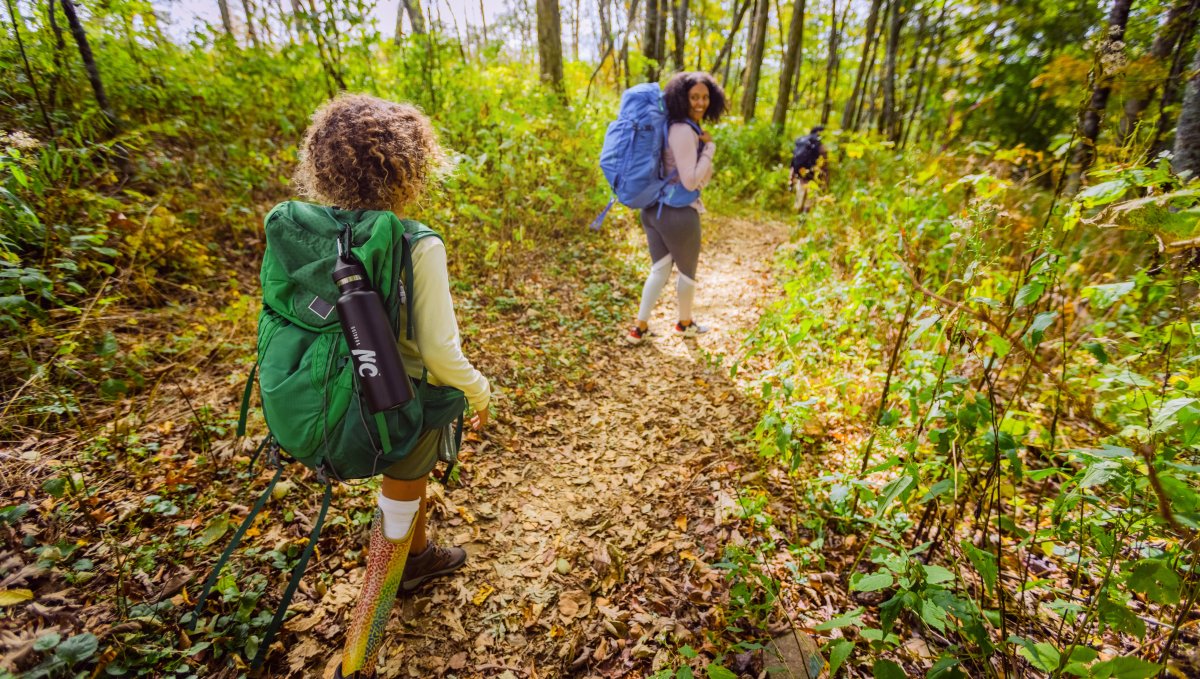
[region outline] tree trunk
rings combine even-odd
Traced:
[[[833,62],[833,66],[832,81],[834,85],[833,92],[836,93],[836,85],[838,81],[842,59],[841,58],[841,42],[845,35],[846,26],[848,21],[851,8],[851,3],[847,2],[841,14],[841,17],[837,24],[837,32],[836,41],[837,55]],[[822,125],[826,125],[830,114],[829,110],[823,111]],[[832,107],[832,96],[830,101],[828,108]]]
[[[662,70],[666,63],[667,53],[667,37],[668,17],[670,13],[669,0],[658,0],[658,22],[656,26],[656,46],[655,59],[658,65],[658,75],[661,75]]]
[[[329,46],[322,29],[320,17],[314,0],[309,0],[309,5],[305,11],[314,43],[316,45],[323,69],[327,77],[326,84],[330,98],[338,91],[346,89],[345,83],[340,71],[340,65],[334,52]]]
[[[255,25],[253,7],[250,0],[242,0],[246,23],[247,33],[253,47],[258,48],[260,46],[255,29]]]
[[[689,0],[676,0],[677,5],[673,18],[674,47],[673,56],[673,65],[676,70],[682,70],[686,69],[685,52],[687,37],[687,28],[689,4]]]
[[[7,7],[19,52],[22,60],[26,77],[29,82],[48,134],[51,138],[55,136],[55,131],[42,98],[27,55],[19,26],[23,22],[19,20],[17,10],[14,6],[13,0],[6,0]],[[53,19],[54,8],[53,1],[48,8]]]
[[[231,16],[228,4],[228,0],[218,0],[219,8],[223,27],[227,35],[232,38],[234,35]]]
[[[572,55],[575,61],[579,60],[580,17],[581,11],[581,0],[575,0],[572,22],[573,29]]]
[[[1184,30],[1200,9],[1200,0],[1177,0],[1169,9],[1165,22],[1156,35],[1148,54],[1155,76],[1161,72],[1164,76],[1170,68],[1171,57],[1180,39],[1185,35]],[[1120,129],[1123,145],[1128,145],[1132,140],[1138,124],[1154,93],[1157,83],[1151,82],[1140,86],[1135,83],[1131,83],[1133,91],[1125,103]]]
[[[646,0],[646,28],[642,37],[642,54],[646,55],[646,80],[650,83],[657,83],[662,70],[662,62],[666,53],[666,26],[667,0]]]
[[[751,4],[753,0],[742,0],[735,11],[733,23],[729,33],[710,70],[711,73],[717,73],[726,59],[730,57],[734,41],[739,29],[745,13]]]
[[[879,11],[883,0],[872,0],[866,24],[861,57],[852,92],[844,107],[841,124],[842,129],[851,129],[857,113],[857,103],[868,66],[868,55],[871,49],[878,18]]]
[[[299,40],[302,44],[307,44],[309,40],[309,36],[305,29],[305,25],[304,16],[307,12],[303,7],[301,0],[291,0],[292,9],[292,13],[288,20],[293,24]]]
[[[627,18],[626,19],[626,29],[621,48],[621,61],[624,74],[624,83],[626,88],[631,87],[631,75],[629,65],[628,52],[629,40],[639,4],[639,0],[631,0]]]
[[[827,124],[832,105],[832,91],[839,40],[839,24],[836,6],[838,0],[831,0],[831,24],[825,82],[824,95],[822,106],[821,125]],[[850,9],[847,3],[846,10]]]
[[[945,31],[945,17],[948,6],[950,0],[943,0],[939,15],[933,30],[933,41],[930,49],[926,51],[921,63],[917,88],[908,117],[908,121],[901,140],[900,148],[905,148],[913,126],[919,113],[924,110],[926,92],[925,87],[932,63],[932,68],[936,70],[942,49]]]
[[[772,119],[773,125],[780,130],[785,126],[790,98],[793,88],[793,81],[798,78],[799,69],[802,50],[802,41],[804,22],[805,0],[795,0],[789,30],[787,47],[780,76],[777,100]]]
[[[756,4],[753,27],[747,57],[747,62],[743,80],[743,89],[741,103],[741,113],[744,120],[748,122],[754,119],[758,85],[765,49],[770,5],[769,0],[757,0]]]
[[[1191,41],[1192,36],[1197,27],[1198,16],[1194,13],[1185,27],[1172,57],[1170,73],[1164,82],[1159,104],[1159,115],[1150,149],[1150,155],[1156,155],[1166,148],[1160,143],[1170,126],[1171,104],[1175,103],[1178,88],[1183,79],[1184,66],[1188,63],[1187,49]]]
[[[111,137],[119,131],[120,127],[118,120],[110,105],[103,86],[102,79],[84,29],[76,11],[73,0],[60,0],[65,15],[71,32],[75,41],[97,103],[104,117],[107,135]]]
[[[598,17],[601,29],[600,44],[602,54],[611,54],[614,50],[614,45],[615,41],[609,16],[609,0],[601,0],[598,4]],[[603,66],[603,56],[600,65]],[[482,0],[481,5],[482,10]]]
[[[661,5],[665,4],[666,0],[646,0],[644,29],[643,34],[643,53],[647,60],[644,76],[647,82],[655,82],[659,79],[660,65],[657,60],[659,49],[658,43],[660,14],[662,9]]]
[[[403,34],[403,19],[405,11],[403,3],[400,3],[397,8],[394,29],[394,35],[393,42],[396,46],[402,44]]]
[[[1101,119],[1106,109],[1113,81],[1113,74],[1105,71],[1105,65],[1118,56],[1123,48],[1123,40],[1132,0],[1114,0],[1104,38],[1101,43],[1095,60],[1092,96],[1080,119],[1079,128],[1079,141],[1075,149],[1072,170],[1068,180],[1066,194],[1072,196],[1078,191],[1084,174],[1095,160],[1095,145],[1099,135]]]
[[[880,118],[880,132],[886,135],[893,143],[899,140],[899,127],[896,94],[896,70],[901,32],[905,17],[904,8],[899,0],[892,0],[895,4],[891,16],[886,57],[886,63],[883,87],[883,108]]]
[[[1185,91],[1183,103],[1175,135],[1173,168],[1177,173],[1190,172],[1193,179],[1200,175],[1200,49],[1197,49],[1191,65],[1190,76]]]
[[[56,0],[50,0],[47,9],[49,26],[54,37],[53,70],[48,85],[47,99],[49,107],[53,109],[57,107],[58,95],[58,87],[66,68],[65,64],[67,47],[62,30],[57,21]]]
[[[483,38],[484,46],[485,50],[490,41],[489,36],[485,9],[484,0],[479,0],[481,22],[482,26]]]
[[[420,0],[400,0],[409,17],[414,35],[424,35],[427,33],[426,24],[421,7]]]
[[[551,84],[556,91],[563,93],[563,73],[561,31],[561,19],[558,0],[537,0],[537,16],[538,46],[540,73],[542,82]]]

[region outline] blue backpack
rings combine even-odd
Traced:
[[[600,158],[600,166],[615,195],[591,225],[592,230],[598,230],[615,201],[634,209],[643,209],[656,204],[680,207],[692,204],[700,195],[700,190],[687,191],[678,180],[677,170],[665,176],[663,164],[663,152],[666,145],[669,123],[662,93],[657,83],[645,83],[630,88],[623,93],[617,118],[607,129]],[[699,135],[703,132],[691,119],[686,121]]]

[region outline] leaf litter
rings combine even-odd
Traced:
[[[484,286],[458,300],[468,353],[499,388],[497,419],[488,431],[465,440],[460,480],[446,487],[431,483],[431,526],[435,539],[466,548],[470,558],[460,573],[398,600],[380,660],[380,676],[637,677],[666,664],[669,654],[688,644],[709,658],[728,649],[727,579],[716,567],[728,544],[743,544],[755,529],[737,518],[738,479],[755,465],[749,439],[758,415],[728,373],[741,338],[774,295],[769,268],[786,226],[717,218],[708,230],[696,316],[716,330],[691,342],[663,333],[635,349],[618,342],[646,268],[638,233],[614,233],[625,260],[615,268],[586,244],[564,271],[507,283],[525,306],[496,312]],[[178,626],[178,613],[143,607],[162,603],[182,612],[190,606],[203,577],[266,479],[266,472],[244,473],[252,442],[233,439],[229,414],[235,414],[254,329],[241,317],[208,324],[213,337],[238,338],[194,371],[172,377],[187,406],[165,390],[158,402],[114,406],[109,423],[94,439],[118,450],[101,465],[88,462],[88,439],[27,441],[3,454],[30,461],[3,481],[6,499],[31,505],[31,512],[1,526],[7,546],[0,573],[6,615],[0,619],[0,667],[25,667],[32,643],[50,633],[99,632],[102,662],[150,642],[183,650],[195,642]],[[365,567],[364,537],[374,490],[339,486],[328,526],[269,660],[275,676],[330,676]],[[319,502],[315,482],[297,467],[248,534],[246,548],[284,552],[303,543]],[[257,609],[272,612],[287,573],[237,555],[241,578],[264,572],[269,583]],[[68,492],[58,498],[36,490],[62,468],[99,492]],[[203,676],[233,676],[237,669],[207,647],[190,655]],[[673,326],[675,304],[668,287],[651,323],[662,331]],[[808,589],[823,615],[844,609]],[[609,295],[595,295],[579,281],[604,282]],[[754,676],[763,671],[765,660],[738,662]],[[529,333],[530,318],[550,320]],[[589,324],[605,332],[580,334]]]

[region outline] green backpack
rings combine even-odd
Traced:
[[[265,221],[267,243],[261,273],[264,307],[258,322],[258,377],[264,414],[269,430],[285,453],[310,468],[340,480],[371,477],[408,454],[423,431],[444,427],[459,418],[465,407],[465,397],[459,389],[431,386],[423,377],[415,386],[416,397],[398,409],[370,416],[355,379],[349,353],[334,306],[339,293],[331,277],[340,233],[348,227],[353,241],[353,252],[366,268],[373,287],[381,294],[397,336],[403,326],[409,339],[413,338],[411,245],[423,239],[440,236],[419,222],[398,219],[391,211],[346,211],[297,202],[286,202],[271,210]]]
[[[397,337],[402,328],[412,340],[414,329],[411,307],[414,286],[411,247],[424,238],[441,236],[419,222],[400,219],[390,211],[347,211],[294,201],[278,204],[265,218],[266,245],[260,276],[264,304],[258,322],[258,356],[243,396],[237,434],[243,435],[256,373],[268,432],[255,454],[255,460],[265,451],[277,472],[214,567],[196,604],[193,627],[223,566],[265,504],[282,472],[280,452],[314,470],[325,485],[324,499],[310,538],[253,664],[259,666],[281,622],[315,545],[331,499],[332,481],[368,478],[409,454],[422,433],[458,422],[457,433],[448,462],[451,466],[461,438],[465,396],[459,389],[430,385],[424,375],[414,383],[414,398],[399,408],[371,415],[355,380],[349,352],[334,306],[339,294],[331,276],[340,240],[349,239],[352,251],[362,263],[375,290],[380,293]]]

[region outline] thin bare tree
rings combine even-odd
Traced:
[[[422,8],[419,0],[400,0],[409,17],[410,23],[414,34],[419,35],[424,35],[427,33],[426,24]]]
[[[1192,179],[1200,176],[1200,49],[1198,49],[1193,59],[1175,136],[1173,168],[1177,173],[1189,172]]]
[[[863,87],[865,75],[868,69],[868,55],[874,41],[879,12],[884,0],[872,0],[865,28],[862,51],[862,56],[860,60],[851,95],[847,100],[843,112],[841,124],[843,129],[849,129],[853,126],[856,115],[857,100]]]
[[[770,8],[770,0],[756,0],[749,47],[746,57],[747,61],[743,76],[742,86],[741,113],[744,120],[749,121],[754,119],[757,100],[757,91],[765,48]]]
[[[221,17],[223,27],[227,35],[232,38],[234,34],[231,15],[228,3],[228,0],[218,0],[219,10]]]
[[[891,141],[896,142],[900,137],[900,116],[898,110],[896,91],[896,83],[897,63],[901,38],[901,32],[906,14],[904,5],[897,0],[894,5],[890,20],[887,49],[885,60],[885,72],[883,80],[883,107],[879,121],[879,131],[887,136]]]
[[[253,47],[258,48],[260,46],[255,27],[255,19],[253,7],[251,0],[242,0],[243,9],[245,14],[245,18],[247,33]]]
[[[542,81],[549,84],[560,93],[564,91],[563,80],[562,46],[561,33],[561,16],[558,0],[537,0],[536,8],[537,16],[538,47],[540,76]]]
[[[729,32],[712,66],[709,70],[712,73],[717,73],[726,59],[730,58],[734,41],[738,33],[743,18],[747,10],[752,4],[754,0],[740,0],[737,5],[734,14],[733,22]]]
[[[1126,84],[1132,91],[1125,103],[1120,129],[1123,145],[1128,145],[1132,141],[1142,116],[1160,84],[1165,88],[1174,84],[1166,82],[1172,63],[1172,57],[1180,40],[1186,40],[1190,33],[1188,29],[1194,27],[1197,16],[1200,11],[1200,0],[1176,0],[1169,9],[1165,21],[1156,34],[1147,57],[1154,70],[1154,75],[1162,75],[1162,80],[1152,79],[1148,82],[1132,82]]]
[[[802,52],[802,44],[805,8],[805,0],[794,0],[792,14],[789,29],[787,47],[780,75],[778,94],[772,120],[773,125],[781,130],[785,125],[791,94],[794,90],[793,83],[798,78]]]
[[[676,5],[673,12],[673,37],[674,41],[673,58],[673,65],[676,70],[682,70],[686,68],[685,55],[685,49],[687,41],[687,36],[689,0],[674,0]]]
[[[1074,150],[1072,168],[1068,178],[1066,194],[1073,196],[1081,186],[1083,175],[1095,161],[1095,145],[1099,136],[1101,119],[1106,110],[1115,74],[1105,70],[1110,63],[1116,63],[1114,57],[1119,55],[1124,45],[1123,41],[1132,0],[1114,0],[1109,17],[1105,35],[1100,44],[1095,60],[1092,74],[1093,90],[1089,101],[1080,118],[1079,127],[1079,139]]]
[[[106,133],[110,136],[116,135],[120,128],[119,121],[111,106],[103,85],[102,78],[84,28],[76,9],[73,0],[59,0],[67,20],[71,32],[76,44],[97,104],[105,120]]]

